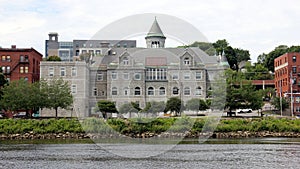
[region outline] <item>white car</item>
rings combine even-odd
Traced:
[[[237,109],[236,112],[239,113],[251,113],[252,111],[252,109],[248,108],[244,109]]]

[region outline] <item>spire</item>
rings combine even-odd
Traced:
[[[225,54],[224,50],[223,50],[220,60],[220,64],[223,66],[229,66],[227,58]]]
[[[157,37],[166,38],[163,33],[157,21],[156,17],[155,15],[155,19],[151,27],[151,28],[148,33],[146,37],[146,38],[153,37]]]

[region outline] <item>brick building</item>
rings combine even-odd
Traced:
[[[12,81],[17,80],[23,78],[31,83],[37,81],[39,81],[40,77],[40,63],[42,60],[42,56],[39,52],[32,48],[18,48],[17,49],[15,45],[12,45],[11,48],[0,48],[0,55],[1,59],[0,66],[2,67],[2,71],[8,81]]]
[[[277,96],[281,96],[286,98],[290,100],[292,95],[293,105],[292,110],[293,114],[300,114],[300,53],[292,52],[291,53],[287,53],[280,56],[274,60],[275,74],[275,86],[277,94]]]

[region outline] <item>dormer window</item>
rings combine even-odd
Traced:
[[[184,59],[184,65],[190,65],[190,58],[186,57]]]
[[[123,60],[123,65],[128,65],[129,63],[129,61],[127,57],[124,57]]]

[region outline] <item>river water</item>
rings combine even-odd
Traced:
[[[141,144],[123,144],[121,145],[129,148],[121,150],[129,154],[133,152],[137,154],[135,159],[117,155],[106,149],[107,147],[100,144],[95,144],[91,142],[78,143],[74,142],[62,143],[36,142],[22,142],[0,141],[0,168],[10,169],[11,168],[40,168],[61,169],[68,168],[72,169],[91,168],[108,168],[106,169],[125,168],[132,169],[136,168],[140,169],[149,168],[185,168],[189,169],[196,168],[240,168],[244,169],[251,168],[269,168],[273,169],[282,168],[300,168],[300,139],[271,138],[263,138],[263,139],[215,140],[209,140],[203,144],[199,144],[194,140],[187,140],[173,147],[169,150],[161,154],[147,158],[139,157],[139,149],[142,150],[140,154],[151,153],[151,149],[143,149],[145,145]],[[159,149],[166,146],[164,143],[159,145],[150,145],[155,149]],[[116,150],[120,144],[115,144]]]

